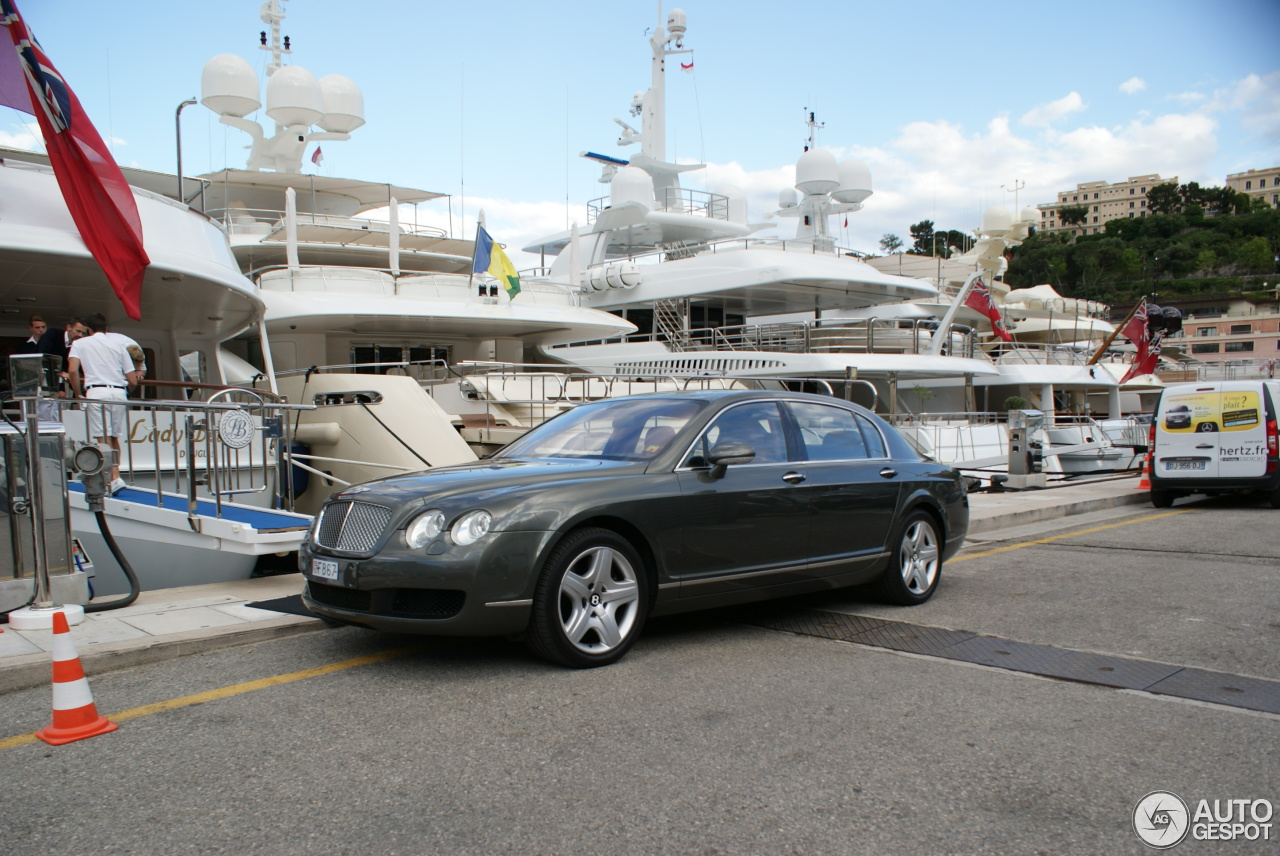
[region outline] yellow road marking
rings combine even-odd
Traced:
[[[967,553],[949,559],[950,563],[985,557],[1037,545],[1041,545],[1068,538],[1158,519],[1180,514],[1188,513],[1192,509],[1183,509],[1143,517],[1130,520],[1083,529],[1044,538],[972,553]]]
[[[107,715],[108,719],[117,723],[130,719],[194,705],[336,672],[389,659],[424,650],[428,645],[419,645],[380,652],[303,670],[233,685],[217,689],[142,706]],[[0,750],[28,744],[39,740],[33,732],[0,740]]]

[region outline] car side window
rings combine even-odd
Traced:
[[[799,425],[802,441],[809,461],[825,461],[857,460],[884,456],[883,440],[868,420],[844,408],[805,402],[789,402],[789,407]]]
[[[727,443],[747,444],[756,452],[752,463],[769,463],[786,462],[788,457],[783,425],[780,412],[775,402],[752,402],[732,407],[719,415],[704,431],[684,462],[684,466],[705,466],[705,456],[714,446]]]
[[[883,458],[888,456],[883,436],[872,421],[861,415],[855,413],[855,421],[860,427],[869,458]]]

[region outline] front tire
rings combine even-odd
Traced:
[[[890,602],[902,605],[916,605],[926,602],[936,590],[942,571],[942,542],[934,518],[925,511],[914,511],[907,516],[899,527],[894,543],[896,547],[891,563],[878,583],[881,597]]]
[[[588,528],[572,533],[553,550],[544,567],[534,593],[532,617],[525,641],[534,653],[554,663],[575,668],[589,668],[613,664],[630,649],[641,630],[648,612],[647,570],[632,545],[616,533],[603,528]]]

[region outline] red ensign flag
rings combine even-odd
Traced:
[[[990,319],[995,333],[1004,341],[1012,341],[1012,337],[1006,328],[999,310],[984,283],[979,279],[974,282],[971,290],[964,303]]]
[[[149,262],[143,243],[141,223],[134,196],[112,156],[71,90],[29,32],[13,0],[0,0],[0,24],[4,24],[12,41],[13,51],[0,44],[0,103],[37,117],[52,167],[73,220],[88,250],[103,270],[130,318],[140,320],[141,287],[144,271]]]

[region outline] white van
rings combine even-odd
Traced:
[[[1217,493],[1231,491],[1261,492],[1267,495],[1273,508],[1280,508],[1280,440],[1277,433],[1277,415],[1280,402],[1280,381],[1225,381],[1168,386],[1162,391],[1149,433],[1151,500],[1155,507],[1166,508],[1179,496],[1192,493]]]

